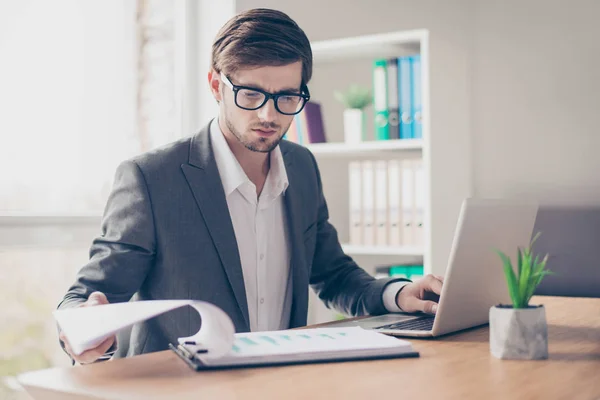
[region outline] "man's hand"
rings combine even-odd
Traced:
[[[396,302],[403,312],[422,312],[430,314],[435,314],[437,310],[437,305],[442,288],[443,282],[443,277],[430,274],[419,280],[408,284],[401,289],[396,298]]]
[[[115,335],[107,339],[95,348],[86,351],[79,355],[74,355],[68,341],[62,331],[59,336],[59,339],[64,343],[65,349],[70,356],[77,362],[81,364],[91,363],[102,357],[115,342],[116,338]],[[100,292],[92,292],[87,301],[78,306],[81,307],[88,307],[105,304],[110,304],[104,294]]]

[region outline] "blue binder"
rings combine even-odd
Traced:
[[[415,56],[411,57],[412,83],[412,96],[413,118],[412,116],[413,124],[413,138],[422,138],[422,98],[421,75],[421,58],[419,54]]]
[[[400,123],[400,139],[408,139],[413,138],[413,129],[412,116],[413,114],[411,100],[412,102],[411,67],[411,57],[400,57],[398,60],[398,83]]]

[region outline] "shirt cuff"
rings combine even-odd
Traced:
[[[403,281],[395,282],[388,284],[384,290],[383,295],[383,302],[386,309],[391,313],[396,312],[402,312],[402,311],[396,302],[397,295],[402,288],[412,282]]]

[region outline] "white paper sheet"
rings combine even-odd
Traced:
[[[194,335],[178,339],[180,344],[190,341],[196,342],[209,351],[206,355],[210,358],[218,358],[230,352],[233,345],[235,329],[231,320],[227,314],[219,308],[208,302],[188,300],[154,300],[150,301],[138,301],[95,306],[55,310],[53,314],[61,329],[67,338],[74,353],[78,355],[97,346],[120,330],[137,323],[181,307],[189,305],[196,309],[201,316],[201,329]]]

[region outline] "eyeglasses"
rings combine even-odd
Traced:
[[[310,95],[307,86],[303,85],[300,93],[281,93],[273,94],[256,88],[234,85],[225,74],[221,73],[221,80],[233,91],[236,106],[246,110],[256,110],[264,106],[270,98],[274,100],[275,108],[279,113],[286,115],[294,115],[300,113],[309,99]]]

